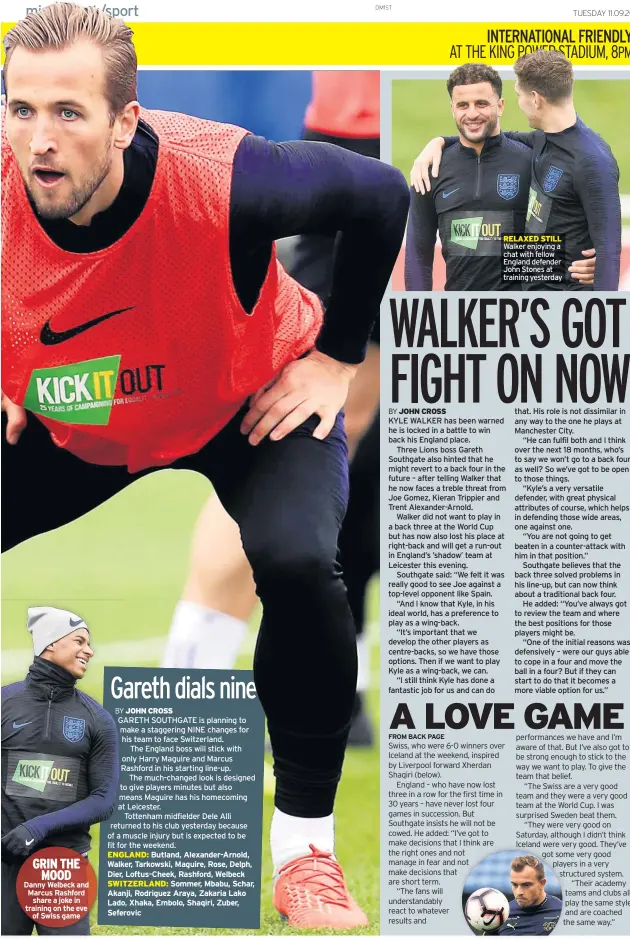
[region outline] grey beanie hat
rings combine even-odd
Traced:
[[[87,625],[81,617],[69,611],[53,607],[33,607],[28,609],[27,630],[32,634],[34,654],[39,655],[51,644],[79,628],[83,628],[89,632]]]

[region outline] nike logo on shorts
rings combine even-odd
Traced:
[[[40,342],[44,345],[50,346],[62,343],[115,316],[135,308],[131,305],[130,307],[122,308],[105,314],[88,321],[76,327],[61,331],[55,331],[51,328],[49,319],[43,326],[40,335]]]

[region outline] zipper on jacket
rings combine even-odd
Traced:
[[[47,711],[46,721],[45,726],[45,734],[44,736],[47,740],[50,736],[50,728],[51,710],[52,702],[54,694],[54,690],[52,688],[49,693]]]
[[[481,163],[481,153],[477,157],[477,169],[476,178],[475,195],[474,199],[480,199],[481,183],[482,170]]]

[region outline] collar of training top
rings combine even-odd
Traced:
[[[28,670],[26,679],[30,692],[37,697],[44,699],[50,697],[51,689],[56,693],[52,696],[56,699],[65,697],[64,693],[71,694],[77,681],[75,677],[62,667],[37,655]]]
[[[547,138],[555,139],[568,136],[578,130],[586,128],[585,124],[580,117],[576,114],[576,120],[574,123],[560,131],[554,132],[544,132]]]
[[[485,138],[480,156],[482,157],[490,151],[504,144],[504,137],[503,132],[499,132],[499,134]],[[460,150],[472,159],[477,159],[477,152],[471,147],[463,145],[460,140],[459,144]]]

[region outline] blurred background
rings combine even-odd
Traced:
[[[256,134],[275,140],[297,139],[301,136],[304,113],[311,94],[311,71],[263,71],[151,70],[143,69],[138,72],[138,90],[139,100],[143,107],[150,109],[181,111],[194,116],[239,125]]]
[[[630,114],[630,80],[595,80],[577,79],[574,86],[574,96],[577,112],[584,122],[604,138],[611,148],[620,168],[620,189],[624,230],[623,235],[621,290],[630,290],[630,138],[626,122],[620,116]],[[392,80],[392,161],[408,179],[415,158],[432,137],[458,134],[450,108],[445,76],[443,80]],[[503,95],[506,106],[501,121],[501,130],[530,131],[526,120],[518,107],[512,79],[504,79]],[[443,289],[444,272],[441,252],[434,271],[434,289]],[[395,274],[394,289],[404,289],[403,273],[400,259]]]

